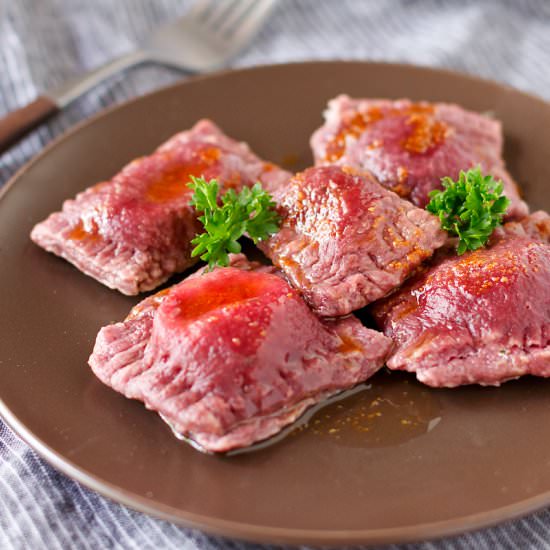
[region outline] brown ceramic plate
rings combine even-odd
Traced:
[[[261,155],[276,162],[295,160],[297,169],[312,163],[307,139],[319,124],[327,100],[342,91],[353,95],[452,101],[477,111],[491,111],[504,122],[509,168],[523,185],[531,207],[550,209],[550,104],[497,84],[446,72],[408,66],[333,62],[262,67],[189,80],[112,109],[79,127],[50,147],[16,176],[0,201],[0,335],[0,412],[9,425],[56,468],[105,495],[142,511],[214,533],[256,541],[323,544],[377,543],[430,538],[472,529],[524,514],[550,503],[550,439],[548,435],[550,381],[527,378],[493,389],[477,387],[436,391],[417,384],[412,376],[379,374],[368,389],[319,413],[306,427],[265,450],[233,457],[204,456],[173,436],[161,419],[137,402],[127,400],[97,381],[86,364],[97,332],[102,325],[122,319],[138,298],[127,298],[96,283],[65,262],[31,244],[28,236],[32,226],[77,192],[112,175],[127,161],[150,151],[169,136],[203,117],[211,117],[232,136],[245,140]]]

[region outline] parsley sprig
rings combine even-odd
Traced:
[[[195,247],[192,252],[192,257],[200,256],[202,260],[207,261],[209,271],[216,266],[227,266],[229,262],[228,253],[238,253],[242,250],[238,239],[246,233],[256,244],[260,241],[277,232],[280,224],[280,218],[275,209],[276,205],[269,193],[263,190],[261,184],[257,183],[251,188],[244,187],[238,194],[232,189],[223,194],[219,202],[218,197],[219,186],[215,178],[207,182],[204,178],[191,177],[192,183],[187,184],[194,192],[190,204],[203,214],[198,218],[204,226],[205,232],[198,235],[191,241]]]
[[[475,250],[485,245],[495,228],[502,224],[503,217],[510,203],[509,199],[503,195],[503,184],[499,181],[495,181],[492,175],[483,175],[479,167],[466,171],[461,171],[457,182],[448,177],[442,179],[443,190],[432,191],[429,195],[431,199],[426,209],[440,218],[442,228],[452,235],[459,236],[457,251],[458,255],[462,255],[467,250]]]

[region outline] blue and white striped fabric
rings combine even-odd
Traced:
[[[364,59],[406,62],[450,68],[491,78],[550,99],[550,3],[545,0],[462,1],[414,0],[281,0],[280,6],[250,48],[233,61],[234,66],[312,59]],[[108,548],[249,549],[261,547],[211,537],[145,516],[102,498],[52,469],[0,422],[0,549],[87,549]],[[191,2],[175,0],[0,0],[0,115],[33,99],[35,95],[126,51],[155,26],[185,12]],[[101,109],[176,80],[182,75],[165,68],[144,66],[105,83],[52,120],[0,158],[0,186],[52,138]],[[550,509],[488,530],[437,542],[393,547],[414,549],[505,548],[537,549],[550,548]]]

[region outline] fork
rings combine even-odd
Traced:
[[[277,0],[197,0],[190,10],[175,22],[160,27],[144,41],[140,48],[113,60],[81,77],[71,81],[58,89],[43,94],[27,105],[6,115],[0,122],[0,154],[34,128],[98,84],[118,72],[143,63],[158,63],[190,72],[199,73],[208,72],[218,69],[250,42],[276,4]]]

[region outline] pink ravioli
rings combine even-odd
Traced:
[[[441,188],[441,178],[447,176],[456,179],[460,172],[479,165],[484,172],[492,174],[504,182],[505,194],[512,200],[508,213],[508,219],[520,218],[528,214],[528,206],[520,198],[516,184],[506,169],[502,157],[503,141],[501,123],[481,114],[466,110],[457,105],[442,103],[414,102],[404,99],[394,101],[383,99],[352,99],[344,94],[330,101],[325,116],[327,122],[312,135],[311,142],[316,164],[336,164],[370,171],[385,186],[420,207],[424,207],[429,200],[429,191]]]
[[[146,299],[135,307],[125,321],[101,328],[89,363],[100,380],[126,396],[143,401],[147,407],[160,413],[176,432],[192,440],[206,451],[221,452],[250,445],[273,435],[298,418],[307,408],[331,395],[353,386],[367,379],[382,366],[391,346],[391,341],[380,333],[366,328],[353,316],[337,321],[322,321],[313,314],[300,297],[274,270],[248,261],[241,255],[231,257],[231,267],[194,275],[168,290]]]
[[[360,173],[345,167],[328,166],[310,168],[292,178],[289,183],[274,193],[283,220],[279,232],[260,245],[268,257],[279,267],[317,313],[324,316],[336,316],[348,314],[387,294],[402,283],[420,263],[431,256],[434,250],[443,245],[447,237],[441,229],[439,220],[424,210],[418,208],[382,186],[370,173]]]
[[[389,368],[415,372],[418,379],[431,386],[453,387],[464,384],[498,385],[503,382],[527,374],[550,378],[550,217],[545,212],[537,212],[520,223],[510,223],[496,231],[488,247],[459,256],[452,249],[438,254],[433,264],[388,298],[373,305],[373,312],[380,328],[395,341],[395,347],[387,363]]]
[[[233,188],[237,190],[260,181],[270,192],[288,180],[291,175],[272,164],[260,160],[247,146],[228,137],[210,121],[202,120],[190,130],[177,134],[161,146],[151,155],[134,160],[110,180],[96,185],[79,194],[75,199],[65,201],[62,209],[35,226],[31,234],[32,240],[45,249],[65,258],[82,271],[109,287],[130,295],[153,289],[169,278],[172,274],[183,271],[196,262],[190,256],[191,240],[200,229],[194,209],[189,205],[192,192],[187,186],[191,175],[218,179],[221,189]]]

